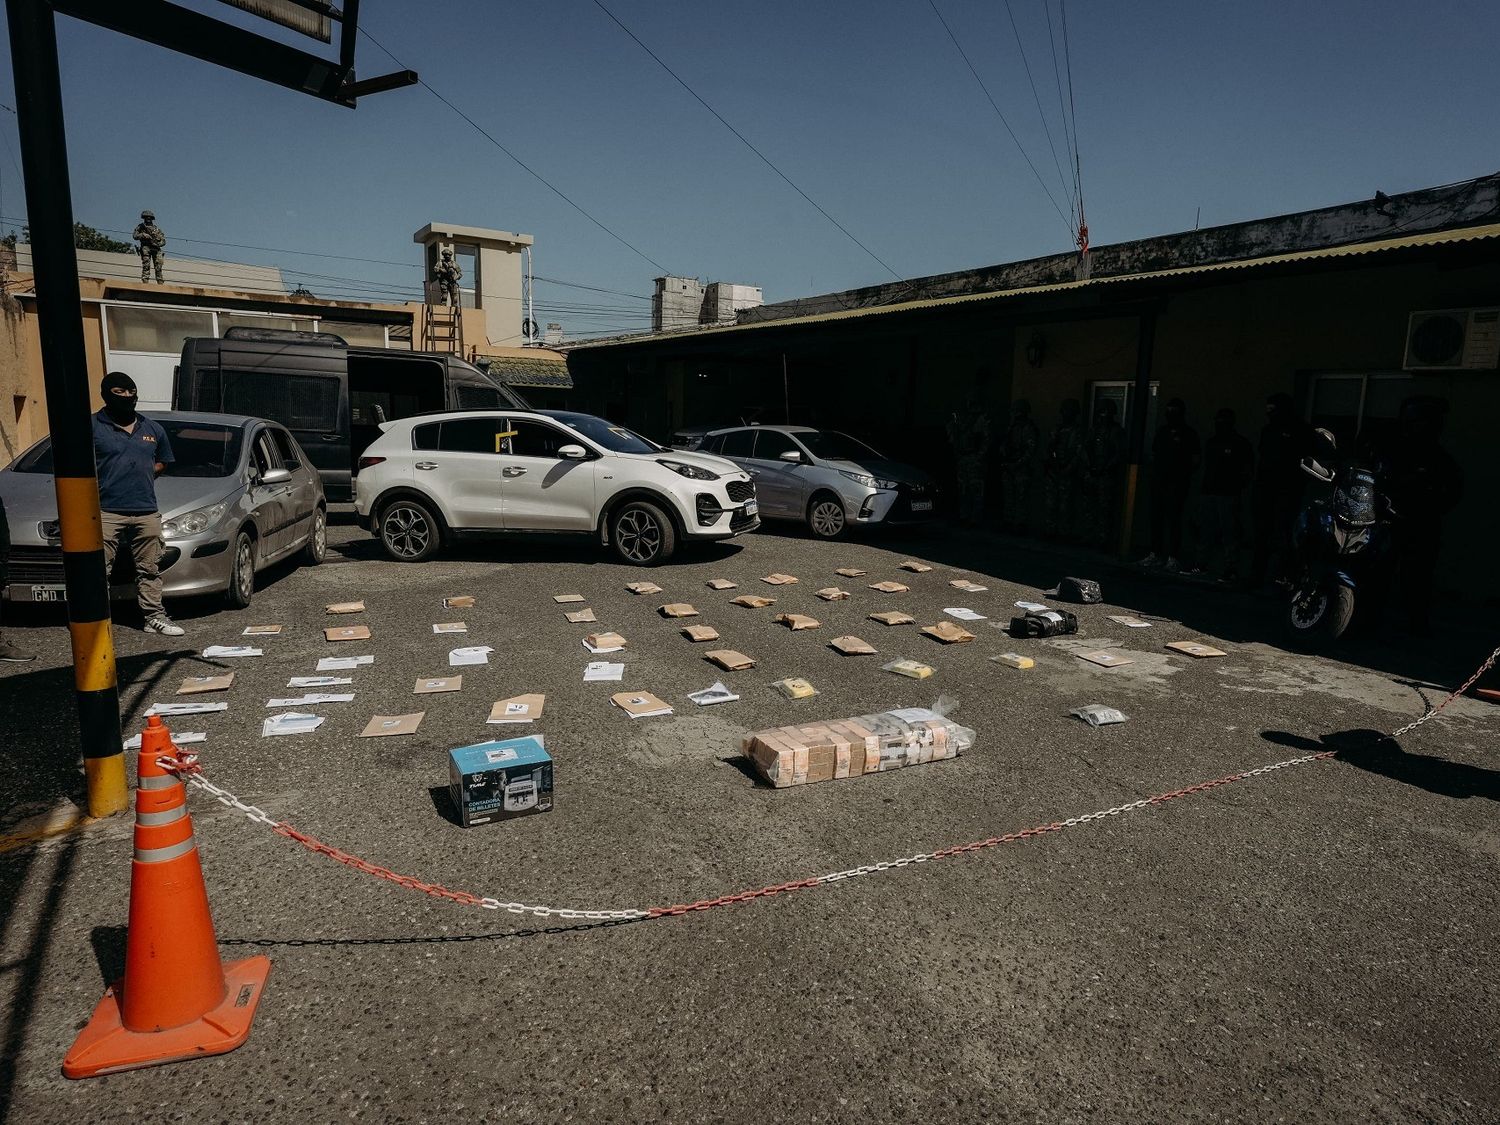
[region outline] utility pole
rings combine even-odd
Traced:
[[[226,0],[230,4],[329,44],[332,22],[341,24],[338,60],[321,57],[165,0],[6,0],[46,397],[51,435],[77,707],[90,817],[113,815],[128,803],[92,427],[91,408],[76,257],[55,22],[59,13],[346,107],[354,107],[359,97],[416,84],[416,72],[402,71],[358,81],[353,70],[360,0],[346,0],[341,12],[318,0]]]
[[[128,804],[110,611],[92,433],[91,407],[76,260],[54,14],[45,0],[8,0],[8,17],[19,134],[29,221],[45,391],[53,452],[55,492],[60,525],[77,709],[87,788],[87,813],[94,817],[113,815]]]

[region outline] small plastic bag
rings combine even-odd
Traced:
[[[1083,720],[1090,725],[1095,727],[1126,722],[1127,717],[1123,713],[1116,709],[1097,704],[1090,704],[1074,709],[1070,714]]]
[[[924,679],[933,675],[933,669],[929,666],[908,658],[899,658],[882,665],[882,670],[895,673],[915,679]]]
[[[819,694],[810,682],[801,678],[787,678],[773,683],[772,686],[787,698],[792,700],[808,698]]]

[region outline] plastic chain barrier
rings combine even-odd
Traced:
[[[322,842],[272,817],[204,778],[195,754],[179,752],[177,756],[158,759],[160,764],[229,807],[310,850],[362,872],[412,890],[463,905],[538,917],[591,922],[628,921],[680,915],[783,894],[979,851],[1048,834],[1182,798],[1291,767],[1327,760],[1343,751],[1341,747],[1276,762],[1105,809],[980,840],[831,873],[689,903],[640,909],[584,910],[508,902],[434,884],[387,869]],[[1381,735],[1370,744],[1396,739],[1428,722],[1478,681],[1500,658],[1498,647],[1467,681],[1418,718],[1388,735]]]

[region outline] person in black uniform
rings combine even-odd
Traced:
[[[1252,491],[1253,554],[1249,584],[1260,587],[1270,576],[1271,561],[1275,559],[1278,572],[1274,577],[1282,578],[1290,560],[1291,535],[1300,509],[1305,481],[1299,463],[1309,447],[1310,427],[1295,417],[1291,395],[1276,393],[1266,399],[1266,421],[1260,433],[1256,475]]]
[[[1447,411],[1446,401],[1431,395],[1407,397],[1400,410],[1400,435],[1390,452],[1386,472],[1386,486],[1394,516],[1392,531],[1398,586],[1412,632],[1426,634],[1434,595],[1435,572],[1440,550],[1443,518],[1463,499],[1463,477],[1458,463],[1439,443]]]
[[[1197,434],[1185,421],[1185,405],[1180,398],[1174,398],[1165,405],[1165,423],[1159,427],[1152,446],[1151,505],[1151,552],[1142,562],[1145,566],[1164,565],[1169,570],[1176,571],[1182,556],[1183,518],[1194,472],[1200,460],[1200,442]]]
[[[1201,545],[1200,564],[1224,578],[1233,578],[1238,568],[1241,542],[1243,495],[1253,478],[1255,454],[1250,442],[1236,430],[1234,410],[1225,407],[1216,412],[1213,432],[1204,443],[1202,484],[1204,541]]]

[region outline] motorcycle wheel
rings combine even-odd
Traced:
[[[1304,643],[1333,642],[1342,637],[1349,627],[1354,611],[1354,590],[1336,582],[1330,587],[1321,587],[1312,591],[1296,590],[1292,597],[1287,620],[1292,637]]]

